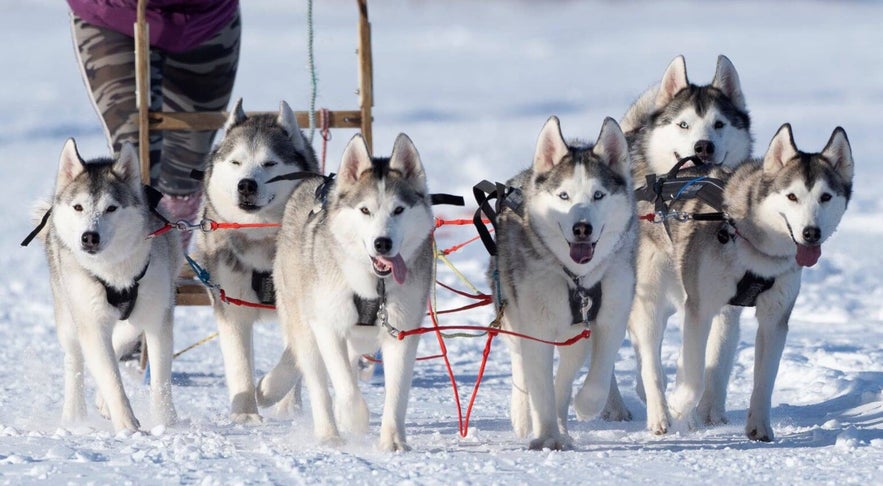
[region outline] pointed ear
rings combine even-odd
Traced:
[[[618,174],[630,181],[630,157],[628,145],[625,137],[619,125],[614,119],[608,117],[604,120],[600,133],[592,151],[614,170]]]
[[[396,138],[390,159],[390,168],[400,171],[408,181],[421,192],[426,193],[426,178],[424,168],[418,152],[411,139],[405,133],[400,133]]]
[[[822,156],[826,158],[843,179],[849,181],[853,180],[854,170],[854,161],[852,156],[851,147],[845,131],[842,127],[837,127],[833,132],[828,142],[822,152]]]
[[[683,55],[679,55],[671,62],[664,73],[657,92],[656,105],[657,109],[661,108],[670,102],[677,93],[689,86],[689,82],[687,77],[685,59]]]
[[[361,134],[356,134],[345,147],[338,173],[338,182],[337,187],[339,190],[355,183],[363,172],[372,168],[372,161],[366,143]]]
[[[78,152],[75,140],[70,137],[65,143],[60,158],[56,186],[56,194],[69,184],[75,178],[84,171],[84,163]]]
[[[140,174],[140,166],[137,151],[131,143],[126,140],[121,147],[119,157],[113,164],[112,172],[122,180],[127,182],[136,187],[141,185]]]
[[[235,126],[243,122],[247,117],[242,107],[243,100],[240,96],[234,104],[234,108],[230,112],[228,118],[223,127],[225,131],[228,131]]]
[[[281,101],[279,113],[277,119],[277,124],[283,128],[288,134],[296,149],[300,153],[305,153],[308,142],[303,135],[297,122],[296,115],[285,101]]]
[[[542,129],[538,139],[536,149],[533,166],[535,174],[541,174],[547,172],[560,163],[563,158],[567,155],[569,150],[561,132],[559,119],[555,116],[551,116],[547,121]]]
[[[795,145],[791,127],[789,123],[784,123],[774,136],[764,157],[763,170],[766,173],[775,173],[798,155],[798,150]]]
[[[730,98],[735,106],[742,111],[747,111],[747,108],[744,96],[742,92],[741,86],[738,74],[734,66],[726,56],[720,55],[718,59],[716,71],[711,85],[721,91]]]

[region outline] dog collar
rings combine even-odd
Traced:
[[[98,282],[105,288],[107,303],[121,311],[119,320],[127,320],[130,316],[136,304],[138,295],[139,281],[145,276],[149,266],[150,261],[149,258],[141,272],[135,277],[133,283],[128,287],[121,289],[117,289],[99,277],[95,277]]]

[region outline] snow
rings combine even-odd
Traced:
[[[847,130],[857,163],[854,198],[837,234],[827,244],[820,264],[805,272],[773,398],[774,443],[751,443],[742,433],[752,384],[754,319],[750,311],[743,316],[743,329],[728,395],[729,425],[655,436],[645,430],[645,410],[634,390],[636,364],[630,342],[622,343],[616,375],[635,420],[625,423],[571,420],[575,451],[528,451],[507,420],[510,388],[506,344],[495,341],[466,438],[460,438],[450,384],[441,360],[418,363],[407,421],[411,453],[389,454],[376,450],[383,390],[376,380],[363,386],[372,413],[370,433],[332,449],[314,440],[308,410],[286,419],[269,413],[261,426],[241,426],[230,423],[220,354],[216,340],[183,354],[174,364],[174,400],[182,422],[166,429],[150,418],[148,392],[136,367],[124,367],[124,381],[144,430],[131,436],[119,435],[93,410],[84,424],[61,424],[62,353],[55,337],[46,265],[41,250],[17,246],[30,229],[30,206],[50,192],[63,139],[75,135],[85,156],[103,155],[107,149],[97,118],[85,95],[72,50],[64,1],[0,2],[0,35],[5,69],[0,82],[0,158],[7,176],[0,179],[6,205],[0,225],[0,270],[0,483],[374,484],[695,483],[880,484],[883,474],[883,254],[874,243],[881,232],[883,168],[877,163],[883,140],[877,133],[883,101],[882,4],[874,2],[528,2],[404,1],[372,2],[375,90],[375,150],[387,154],[398,131],[410,134],[426,163],[432,191],[471,195],[471,186],[482,179],[503,180],[529,164],[537,134],[548,115],[558,114],[566,137],[595,138],[605,115],[620,118],[633,98],[658,79],[673,56],[685,54],[691,81],[709,82],[717,55],[724,52],[737,67],[753,118],[755,152],[760,154],[783,121],[793,124],[798,147],[819,151],[838,124]],[[241,65],[234,96],[243,96],[247,110],[273,110],[283,98],[298,109],[308,105],[309,85],[306,59],[305,6],[267,0],[243,1],[244,32]],[[320,105],[339,110],[356,108],[355,1],[315,1],[316,56]],[[465,407],[478,370],[485,339],[450,338],[446,341]],[[178,350],[214,332],[213,318],[208,308],[177,308],[175,337]],[[256,366],[261,375],[270,369],[280,352],[278,325],[266,322],[256,329]],[[482,290],[486,256],[478,243],[452,255],[451,260]],[[672,380],[681,339],[675,318],[666,333],[661,356]],[[486,308],[445,317],[442,324],[486,325],[492,317]],[[351,132],[337,131],[328,146],[328,169],[333,171]],[[440,231],[439,246],[446,247],[475,235],[466,227]],[[420,356],[439,353],[435,336],[421,341]],[[468,303],[439,290],[440,308]],[[464,218],[469,210],[438,208],[439,215]],[[461,286],[453,275],[441,269],[440,279]]]

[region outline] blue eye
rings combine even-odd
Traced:
[[[569,194],[566,192],[562,192],[558,194],[558,197],[563,200],[569,200]]]
[[[593,196],[593,199],[597,201],[602,199],[606,196],[605,195],[604,193],[600,191],[596,191]]]
[[[680,121],[677,126],[682,129],[688,129],[689,127],[689,125],[684,121]]]

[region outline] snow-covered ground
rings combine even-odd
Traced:
[[[89,422],[72,428],[61,425],[62,353],[55,337],[46,265],[40,248],[17,246],[30,229],[29,207],[50,192],[63,139],[75,135],[85,156],[102,155],[108,149],[81,83],[70,40],[65,2],[0,0],[0,43],[4,68],[0,83],[0,191],[5,202],[0,231],[0,483],[198,483],[202,484],[299,483],[529,484],[542,483],[839,483],[880,484],[883,477],[883,255],[875,240],[883,235],[880,115],[883,110],[883,4],[872,2],[682,2],[376,1],[371,4],[375,66],[375,151],[387,154],[398,131],[409,133],[422,153],[433,191],[469,195],[471,186],[482,179],[503,180],[528,164],[539,129],[550,114],[559,115],[566,137],[595,138],[604,115],[619,118],[631,101],[658,78],[674,55],[685,54],[691,81],[709,82],[718,53],[727,54],[738,69],[753,118],[755,153],[761,153],[780,123],[792,122],[799,148],[818,151],[838,124],[847,129],[856,160],[855,196],[839,232],[827,244],[820,264],[806,271],[773,397],[774,443],[750,443],[743,434],[753,369],[753,315],[747,311],[728,398],[730,425],[658,437],[645,431],[645,410],[634,391],[635,358],[628,341],[621,348],[616,374],[635,417],[631,423],[573,422],[575,451],[533,453],[511,430],[508,418],[509,388],[508,355],[504,342],[495,342],[467,438],[459,438],[451,388],[441,360],[418,363],[407,421],[411,453],[389,454],[375,450],[383,389],[378,383],[363,385],[372,414],[372,433],[338,448],[321,447],[312,437],[309,412],[287,419],[270,417],[262,426],[246,427],[230,423],[219,348],[214,341],[183,354],[174,364],[174,400],[183,422],[164,430],[149,416],[147,390],[135,368],[125,368],[124,380],[145,430],[132,437],[115,437],[109,424],[91,410]],[[243,51],[235,95],[244,97],[247,110],[273,110],[283,98],[301,110],[308,102],[305,4],[264,0],[248,0],[243,7]],[[356,108],[355,1],[325,0],[314,6],[320,107]],[[459,338],[446,341],[464,402],[477,373],[484,340]],[[182,348],[214,331],[208,308],[179,308],[176,313],[176,348]],[[260,374],[269,370],[280,352],[277,324],[266,323],[257,328],[256,359]],[[451,258],[483,290],[484,249],[474,244]],[[680,340],[677,321],[672,319],[663,348],[664,367],[673,376]],[[443,318],[443,324],[486,324],[492,316],[484,309]],[[334,169],[350,132],[338,131],[328,147],[329,170]],[[467,239],[475,232],[467,227],[439,233],[441,247]],[[420,355],[438,353],[435,337],[423,338]],[[463,303],[440,290],[441,307]],[[460,216],[468,212],[440,207],[439,215]]]

